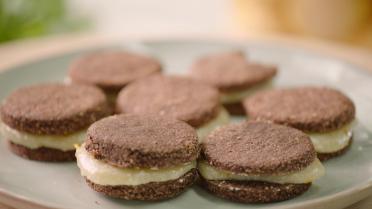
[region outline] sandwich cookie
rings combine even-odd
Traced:
[[[109,116],[95,123],[88,129],[85,143],[81,146],[77,147],[76,154],[77,162],[82,175],[86,180],[89,186],[96,191],[109,196],[130,200],[157,200],[168,199],[176,196],[183,192],[188,187],[193,184],[197,177],[196,165],[196,161],[199,152],[199,148],[196,131],[186,123],[175,119],[150,115],[122,115]]]
[[[271,90],[259,93],[245,100],[244,104],[246,111],[250,118],[257,120],[271,121],[280,124],[288,125],[303,131],[309,135],[318,154],[319,159],[324,160],[343,154],[349,147],[352,141],[352,128],[355,117],[355,107],[352,101],[344,94],[337,90],[325,87],[301,87],[297,88]]]
[[[89,125],[97,120],[110,114],[109,108],[104,93],[99,89],[93,86],[81,85],[76,84],[68,85],[53,83],[29,86],[20,88],[9,95],[2,104],[0,112],[1,113],[0,130],[3,137],[9,141],[10,149],[19,156],[33,160],[46,161],[70,161],[75,159],[74,155],[75,151],[74,144],[78,144],[84,142],[86,129]]]
[[[142,79],[132,83],[122,90],[119,94],[116,107],[118,113],[143,114],[153,113],[162,116],[172,117],[183,121],[197,129],[198,135],[200,140],[204,138],[210,131],[219,126],[229,122],[229,115],[219,103],[219,94],[217,90],[210,86],[201,82],[188,78],[177,76],[168,76],[157,75]]]
[[[220,197],[233,201],[248,203],[264,203],[282,201],[293,198],[307,191],[313,182],[324,174],[324,168],[317,158],[314,148],[308,136],[302,132],[293,128],[264,122],[245,122],[236,124],[232,124],[218,128],[209,135],[202,144],[202,156],[201,160],[198,164],[198,168],[201,176],[201,185],[210,192]]]
[[[247,61],[243,53],[241,52],[231,52],[229,53],[225,53],[210,55],[197,60],[193,65],[191,69],[191,75],[195,78],[203,81],[217,88],[221,94],[221,102],[231,114],[238,115],[245,115],[241,102],[245,98],[260,90],[271,88],[272,84],[272,78],[276,75],[277,71],[276,67],[263,65]]]
[[[119,90],[131,82],[137,79],[161,72],[161,64],[153,58],[129,52],[117,51],[111,52],[103,52],[95,53],[83,56],[73,62],[69,70],[69,78],[72,83],[84,83],[98,86],[105,91],[110,101],[114,103]]]

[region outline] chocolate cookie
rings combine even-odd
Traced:
[[[98,192],[111,196],[131,200],[157,200],[168,199],[178,195],[193,183],[197,179],[196,162],[199,152],[199,147],[196,132],[191,126],[184,122],[171,118],[152,115],[117,115],[105,118],[93,124],[88,130],[86,140],[82,147],[78,148],[76,156],[81,173],[87,180],[88,185]],[[106,176],[110,176],[109,183],[104,181]],[[86,159],[90,159],[91,163],[86,164]],[[121,182],[113,182],[112,179],[117,179]],[[136,178],[136,171],[140,176]],[[100,169],[99,173],[93,172]],[[89,169],[93,169],[92,173]]]
[[[237,90],[243,90],[266,81],[274,77],[277,72],[276,67],[270,66],[266,66],[255,63],[249,62],[246,59],[243,53],[238,51],[238,52],[223,53],[219,54],[215,54],[200,58],[200,59],[195,62],[191,69],[191,75],[196,78],[204,81],[214,86],[223,92],[229,92]]]
[[[87,131],[87,139],[85,143],[86,150],[96,158],[118,167],[130,168],[167,167],[189,162],[195,160],[198,155],[199,150],[197,141],[197,137],[193,128],[184,122],[172,119],[168,119],[163,117],[131,115],[118,115],[103,119],[93,124]]]
[[[191,69],[191,75],[195,78],[207,83],[219,89],[221,93],[221,101],[230,112],[235,115],[243,115],[244,111],[242,107],[237,105],[232,106],[231,104],[239,104],[242,99],[250,95],[254,92],[269,87],[270,82],[277,72],[276,67],[263,65],[256,63],[247,61],[243,53],[238,51],[239,52],[233,52],[209,55],[201,58],[194,63]]]
[[[120,113],[143,114],[153,113],[162,116],[172,117],[186,122],[194,127],[199,127],[215,118],[218,114],[220,109],[218,91],[212,87],[192,79],[176,76],[166,76],[156,75],[133,82],[120,92],[117,101],[117,111]]]
[[[217,129],[210,134],[202,144],[202,161],[214,170],[211,176],[204,169],[200,170],[201,180],[203,187],[220,197],[235,201],[250,203],[259,203],[280,201],[289,199],[304,193],[310,186],[312,182],[307,179],[296,179],[295,183],[293,179],[285,183],[285,177],[298,172],[304,172],[319,161],[316,157],[316,153],[309,137],[301,131],[289,127],[262,122],[243,122],[241,123],[228,125]],[[265,180],[276,176],[282,176],[281,182]],[[221,177],[216,177],[216,173],[221,173]],[[314,179],[320,176],[312,176]]]
[[[122,88],[134,80],[145,77],[149,75],[161,72],[161,64],[153,58],[129,52],[118,51],[107,52],[99,52],[86,55],[81,57],[74,62],[72,64],[69,70],[69,77],[73,83],[83,83],[95,85],[101,88],[107,92],[117,92]]]
[[[73,143],[70,150],[63,149],[59,150],[54,147],[43,146],[35,147],[36,146],[29,147],[27,141],[36,141],[39,145],[38,138],[48,136],[52,138],[57,136],[59,140],[63,140],[72,134],[83,131],[87,126],[101,118],[107,116],[111,113],[104,94],[100,89],[92,86],[73,84],[75,85],[67,85],[56,83],[51,83],[47,84],[42,84],[19,88],[13,92],[4,100],[0,110],[2,123],[1,128],[3,136],[13,142],[12,149],[15,153],[30,159],[48,161],[61,161],[74,159],[74,152],[68,152],[74,150]],[[18,144],[21,141],[26,144]],[[18,140],[12,137],[18,137]]]
[[[355,118],[355,107],[352,101],[345,95],[339,91],[328,87],[300,87],[296,88],[271,90],[258,93],[244,101],[244,107],[250,119],[269,121],[294,127],[308,133],[313,141],[321,135],[324,144],[329,146],[330,142],[325,142],[332,140],[334,148],[331,147],[329,151],[322,149],[322,140],[314,144],[315,148],[319,155],[326,155],[327,158],[337,156],[342,153],[351,142],[352,123]],[[342,138],[348,138],[345,140]],[[327,159],[322,157],[321,159]]]
[[[258,93],[244,101],[244,105],[247,113],[251,119],[272,121],[276,123],[288,125],[307,132],[325,132],[335,130],[353,121],[355,117],[355,107],[352,101],[340,91],[326,87],[298,87],[298,88],[270,90]]]
[[[264,203],[277,202],[286,200],[294,198],[302,194],[307,191],[310,187],[312,183],[300,184],[280,184],[263,182],[253,181],[244,182],[240,181],[210,181],[203,179],[201,181],[201,185],[205,188],[210,191],[217,196],[226,199],[237,202],[248,203]]]

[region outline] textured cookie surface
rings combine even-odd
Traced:
[[[75,150],[69,151],[63,151],[55,149],[42,147],[40,148],[34,149],[30,149],[24,146],[16,144],[12,142],[9,142],[9,146],[11,151],[17,155],[27,159],[39,161],[55,162],[74,161],[75,159]]]
[[[150,115],[116,115],[101,120],[93,124],[87,131],[87,139],[85,143],[85,149],[97,159],[101,159],[114,166],[129,168],[137,167],[142,168],[159,167],[157,168],[179,165],[183,163],[187,163],[195,160],[198,156],[199,149],[196,131],[190,126],[182,121]]]
[[[175,118],[186,122],[194,127],[200,126],[214,118],[218,113],[220,107],[219,102],[219,94],[217,90],[207,85],[188,78],[173,76],[161,76],[157,75],[142,79],[129,85],[119,93],[117,104],[117,111],[121,113],[142,114],[146,114],[151,113]]]
[[[247,98],[244,102],[245,109],[250,118],[258,120],[266,120],[294,127],[304,131],[315,132],[323,132],[335,130],[353,121],[355,117],[355,107],[353,103],[349,98],[339,91],[325,87],[301,87],[299,88],[271,90],[258,93],[251,97]]]
[[[233,201],[245,203],[265,203],[282,201],[290,199],[302,194],[303,193],[308,190],[311,184],[278,184],[263,182],[258,182],[252,181],[248,182],[242,181],[210,181],[203,179],[201,181],[203,187],[219,197]]]
[[[128,200],[137,200],[152,201],[168,199],[172,198],[182,193],[185,189],[193,184],[197,178],[197,172],[195,168],[191,170],[179,178],[174,180],[171,180],[163,182],[152,182],[136,186],[129,186],[125,185],[115,186],[102,185],[96,184],[86,179],[88,185],[96,191],[112,197],[120,198]]]
[[[269,175],[281,173],[285,173],[299,171],[312,163],[316,157],[316,153],[309,137],[301,131],[285,126],[261,122],[244,122],[236,124],[231,124],[217,129],[208,136],[202,144],[202,155],[211,166],[221,169],[237,173],[254,174],[265,174]]]
[[[65,135],[85,128],[97,120],[110,114],[111,112],[107,104],[106,98],[103,92],[97,88],[92,86],[72,84],[74,85],[67,85],[55,83],[49,83],[19,88],[8,96],[3,103],[1,107],[1,118],[4,123],[17,130],[29,133],[36,134]]]
[[[159,62],[152,58],[145,56],[128,52],[113,51],[115,52],[105,52],[90,54],[77,59],[70,67],[69,74],[70,79],[74,82],[93,84],[98,86],[107,91],[116,91],[121,89],[122,87],[135,80],[161,71],[161,66]]]
[[[232,52],[228,53],[224,53],[206,56],[195,62],[191,69],[191,75],[196,78],[204,81],[216,87],[222,91],[227,91],[242,90],[269,80],[276,75],[277,70],[276,67],[270,66],[266,66],[248,62],[244,57],[243,53],[239,52]]]

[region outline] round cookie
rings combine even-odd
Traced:
[[[276,75],[277,71],[276,67],[272,66],[267,66],[247,61],[243,53],[239,51],[231,52],[211,55],[203,57],[194,63],[191,69],[191,76],[218,88],[221,93],[221,101],[229,112],[234,115],[244,115],[245,113],[241,103],[242,99],[249,96],[253,93],[260,90],[270,88],[272,78]]]
[[[248,62],[242,52],[236,51],[238,52],[233,52],[209,55],[198,60],[194,63],[191,69],[191,75],[197,79],[199,79],[212,85],[219,89],[222,92],[229,92],[239,90],[243,90],[269,80],[275,76],[277,72],[276,67],[270,66],[261,65],[256,63]]]
[[[301,170],[313,162],[316,157],[316,153],[312,144],[308,136],[302,132],[293,128],[279,125],[262,122],[243,122],[238,124],[233,124],[222,127],[212,132],[202,144],[202,153],[203,157],[209,164],[225,170],[237,173],[242,173],[262,175],[285,173]]]
[[[175,118],[184,121],[194,127],[199,127],[217,117],[220,110],[219,98],[219,94],[217,90],[207,85],[189,78],[174,76],[168,76],[156,75],[133,82],[120,92],[118,98],[116,108],[118,113],[142,114],[146,114],[150,113]]]
[[[307,132],[324,132],[336,130],[351,122],[355,119],[355,107],[353,103],[349,98],[339,91],[328,87],[297,87],[299,88],[281,89],[274,89],[258,93],[244,101],[244,106],[247,113],[251,119],[271,121],[276,123],[288,125]]]
[[[299,87],[297,88],[272,90],[258,93],[244,101],[245,109],[249,117],[255,120],[262,120],[269,121],[294,127],[308,133],[314,144],[315,148],[318,153],[319,159],[324,160],[338,156],[346,152],[350,146],[352,141],[352,123],[355,118],[355,107],[353,103],[349,98],[339,91],[328,87]]]
[[[199,149],[197,141],[197,137],[193,128],[185,123],[177,120],[145,115],[118,115],[103,119],[91,125],[87,132],[87,138],[85,145],[86,150],[96,158],[118,167],[131,168],[140,167],[140,168],[163,167],[167,167],[189,162],[196,159],[198,155]]]
[[[131,82],[137,79],[161,72],[161,64],[153,58],[129,52],[119,51],[104,52],[99,52],[86,55],[81,57],[71,64],[69,71],[69,77],[73,83],[83,83],[95,85],[107,92],[117,92],[122,88]]]
[[[199,154],[199,148],[197,136],[195,130],[191,126],[184,122],[171,118],[161,117],[154,115],[139,115],[123,114],[105,118],[95,123],[88,129],[86,142],[77,150],[77,157],[78,165],[81,170],[82,175],[86,180],[89,186],[96,191],[110,196],[130,200],[159,200],[168,199],[177,196],[194,183],[197,177],[196,164],[195,162]],[[141,181],[147,178],[147,182],[133,183],[137,171],[139,173]],[[113,179],[132,179],[132,182],[121,183],[119,182],[112,182]],[[110,183],[103,182],[103,176],[110,176]],[[86,163],[86,158],[90,158],[100,163]],[[100,170],[100,174],[88,171],[94,166],[93,170]],[[82,153],[80,149],[85,149],[88,157],[78,153]],[[180,173],[179,170],[188,165],[187,169]],[[171,178],[165,175],[171,171]],[[179,175],[174,177],[175,173],[179,173]],[[156,174],[147,172],[157,172]],[[120,175],[126,175],[121,178]]]
[[[285,126],[262,122],[243,122],[236,124],[231,124],[217,129],[210,134],[202,144],[202,160],[210,166],[216,171],[224,173],[231,173],[231,175],[251,176],[255,180],[229,179],[209,179],[208,175],[200,168],[201,183],[203,187],[212,193],[220,197],[234,201],[249,203],[258,203],[282,201],[292,198],[299,195],[308,190],[312,182],[293,183],[289,182],[285,183],[278,183],[257,179],[261,176],[264,177],[285,175],[303,171],[315,162],[319,162],[316,158],[316,153],[309,137],[301,131]],[[216,176],[215,173],[211,176]]]
[[[63,135],[78,131],[88,126],[99,119],[108,115],[109,111],[105,96],[102,91],[92,86],[75,84],[71,85],[67,85],[56,83],[50,83],[48,84],[41,84],[20,88],[11,93],[4,101],[1,107],[1,120],[9,126],[17,130],[40,135],[44,134],[57,135]]]
[[[58,137],[58,140],[64,140],[63,138],[87,128],[90,124],[111,113],[104,94],[100,89],[92,86],[74,84],[72,85],[67,85],[56,83],[49,83],[47,84],[41,84],[19,88],[13,92],[4,100],[0,110],[1,118],[1,129],[4,136],[27,138],[31,137],[36,138],[45,136]],[[13,152],[29,159],[48,161],[61,161],[74,159],[73,145],[71,143],[71,150],[60,150],[49,147],[29,147],[22,144],[13,143],[9,146]],[[14,142],[12,137],[7,139]]]

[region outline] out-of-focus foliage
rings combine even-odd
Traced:
[[[4,42],[20,38],[40,36],[47,34],[78,30],[85,28],[89,25],[87,20],[71,16],[66,9],[66,5],[64,0],[0,0],[0,42]]]

